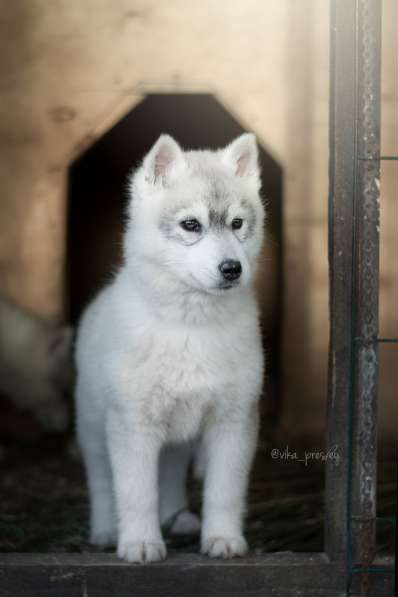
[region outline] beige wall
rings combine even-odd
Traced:
[[[381,277],[380,304],[380,336],[398,338],[398,162],[382,162],[381,175],[381,221],[380,225],[381,243],[380,259]],[[398,155],[398,38],[397,33],[398,13],[398,2],[394,0],[383,0],[382,94],[382,116],[381,137],[382,155]],[[395,437],[398,421],[398,345],[381,346],[380,353],[381,372],[380,385],[379,416],[380,427],[384,434]]]
[[[70,160],[149,91],[211,91],[247,128],[255,130],[259,139],[283,165],[285,176],[284,208],[286,288],[284,349],[284,375],[286,391],[285,425],[298,432],[318,428],[324,414],[327,350],[327,137],[328,115],[328,2],[324,0],[200,0],[53,0],[34,0],[3,3],[0,40],[0,153],[0,289],[44,316],[60,315],[62,307],[66,171]],[[385,81],[388,123],[397,128],[397,86],[392,82],[394,25],[398,18],[395,0],[384,0],[389,16],[386,41],[389,51]],[[398,204],[392,200],[394,185],[391,179],[385,187],[385,201],[389,208],[387,226],[392,239],[395,233],[391,221]],[[398,271],[386,268],[389,288],[397,288]],[[397,317],[392,309],[385,311],[385,325],[397,325]],[[388,267],[397,260],[385,250],[384,255]]]

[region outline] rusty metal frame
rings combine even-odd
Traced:
[[[352,431],[351,446],[352,464],[350,514],[350,557],[352,566],[367,568],[371,565],[375,556],[377,460],[377,414],[379,309],[379,197],[380,175],[380,95],[381,73],[381,1],[361,0],[358,5],[357,26],[357,63],[356,84],[357,88],[356,107],[356,177],[354,190],[355,224],[354,264],[355,272],[353,304],[354,361],[353,376]],[[362,581],[362,591],[371,580],[364,575]]]
[[[377,409],[378,369],[379,227],[380,134],[381,28],[381,0],[332,0],[331,36],[330,137],[329,257],[330,261],[330,340],[328,408],[328,446],[338,446],[341,458],[340,465],[328,462],[326,475],[325,551],[333,561],[346,561],[347,594],[364,596],[373,594],[377,574],[392,577],[392,560],[385,567],[376,561]]]

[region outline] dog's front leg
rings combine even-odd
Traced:
[[[227,558],[244,555],[247,550],[247,544],[244,538],[242,530],[249,473],[256,445],[258,422],[257,409],[253,408],[250,413],[239,422],[214,422],[206,430],[204,436],[206,459],[206,467],[204,493],[204,504],[201,545],[202,552],[214,557],[222,557]]]
[[[159,522],[158,463],[161,441],[159,430],[145,425],[137,425],[136,421],[131,420],[128,414],[123,409],[120,411],[112,410],[108,413],[107,422],[107,437],[112,467],[118,518],[118,556],[130,562],[140,563],[158,561],[166,557],[166,550],[161,534]]]

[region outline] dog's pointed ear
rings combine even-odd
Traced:
[[[241,177],[252,176],[259,176],[258,155],[258,149],[255,136],[253,133],[245,133],[237,138],[222,151],[222,157],[224,162],[232,167],[236,175]]]
[[[145,172],[145,177],[146,181],[152,184],[159,182],[164,185],[172,178],[177,175],[185,165],[185,161],[182,150],[178,143],[170,136],[166,134],[162,134],[145,157],[143,165]]]

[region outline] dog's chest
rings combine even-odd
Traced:
[[[211,415],[213,410],[220,406],[221,402],[228,399],[233,385],[233,380],[237,373],[238,364],[233,347],[220,331],[200,331],[196,333],[175,330],[174,332],[158,334],[152,337],[147,348],[147,358],[140,368],[142,377],[141,382],[144,390],[143,403],[147,416],[165,426],[170,440],[188,439],[198,433],[206,417]]]

